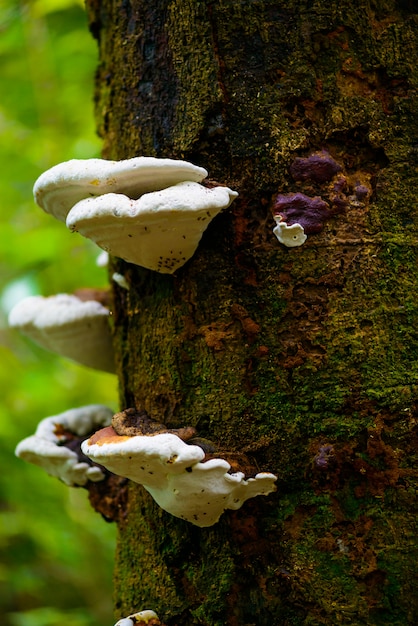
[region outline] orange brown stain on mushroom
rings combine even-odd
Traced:
[[[90,445],[96,444],[101,446],[106,444],[119,443],[123,441],[131,439],[131,437],[118,435],[112,426],[108,426],[98,431],[92,435],[89,439]]]

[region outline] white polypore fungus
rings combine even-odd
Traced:
[[[295,223],[289,226],[278,214],[274,218],[276,222],[276,225],[273,231],[279,242],[288,247],[297,247],[303,245],[307,238],[303,227],[299,223]]]
[[[120,287],[126,290],[130,290],[130,286],[129,283],[125,277],[121,274],[115,271],[112,275],[112,280]]]
[[[38,425],[35,434],[21,441],[18,445],[15,452],[18,457],[42,468],[50,475],[60,478],[64,483],[70,486],[84,486],[88,481],[97,482],[103,480],[105,475],[101,468],[79,460],[79,455],[64,444],[72,441],[71,434],[78,438],[86,437],[95,430],[111,423],[112,415],[112,410],[102,405],[88,405],[76,409],[72,409],[58,415],[45,418]]]
[[[9,315],[9,326],[18,329],[43,348],[87,366],[113,373],[115,369],[111,330],[109,322],[109,310],[96,300],[83,301],[76,296],[65,294],[59,294],[51,297],[31,296],[23,299],[14,306]]]
[[[69,210],[78,202],[83,199],[110,193],[123,193],[132,198],[137,198],[143,194],[185,181],[201,182],[207,175],[207,170],[185,161],[142,156],[120,161],[112,161],[100,159],[72,160],[61,163],[44,172],[36,181],[34,187],[34,197],[37,204],[46,212],[52,215],[59,220],[65,222]]]
[[[194,254],[203,233],[214,216],[229,205],[238,194],[226,187],[207,188],[195,182],[184,182],[155,192],[145,194],[136,201],[122,194],[108,194],[80,201],[72,208],[67,217],[67,227],[94,241],[106,251],[131,263],[162,273],[172,273],[186,262]]]
[[[147,157],[138,157],[121,161],[108,161],[100,159],[72,160],[56,165],[41,175],[34,184],[34,200],[46,211],[62,221],[66,221],[69,228],[93,240],[106,251],[129,262],[164,273],[172,273],[192,256],[209,221],[221,210],[227,207],[238,194],[225,187],[207,188],[197,184],[207,176],[207,170],[185,161]]]
[[[199,445],[188,445],[175,434],[167,433],[145,436],[118,436],[112,427],[100,430],[82,444],[82,451],[93,460],[116,474],[130,479],[144,486],[161,508],[175,516],[201,527],[211,526],[216,523],[223,512],[227,509],[239,509],[246,500],[257,495],[266,495],[275,490],[274,483],[277,477],[270,473],[259,473],[253,478],[246,479],[242,472],[229,473],[231,466],[225,459],[213,458],[203,462],[205,453]]]
[[[144,610],[128,616],[128,617],[120,619],[114,626],[132,626],[136,624],[141,625],[150,623],[152,619],[152,624],[156,626],[160,623],[159,619],[156,613],[152,610]]]

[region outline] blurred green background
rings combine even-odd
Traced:
[[[94,131],[93,86],[97,54],[96,44],[89,32],[82,3],[77,0],[0,0],[0,392],[0,622],[2,626],[112,626],[112,571],[116,528],[90,509],[86,490],[67,487],[38,468],[15,458],[13,449],[20,440],[32,434],[41,419],[74,407],[92,403],[103,403],[117,410],[117,382],[115,376],[90,370],[45,352],[7,327],[7,314],[13,304],[27,295],[38,294],[70,293],[80,287],[99,287],[107,285],[106,269],[96,267],[97,249],[86,240],[74,234],[35,205],[32,198],[33,183],[42,172],[57,163],[72,158],[88,158],[100,155],[100,142]]]

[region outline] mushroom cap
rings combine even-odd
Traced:
[[[186,262],[194,254],[203,233],[214,216],[229,205],[238,194],[227,187],[221,186],[209,189],[195,182],[184,182],[158,191],[145,194],[135,201],[123,194],[107,194],[79,202],[72,208],[67,217],[67,227],[94,241],[106,251],[131,263],[163,273],[172,273]]]
[[[253,478],[246,479],[242,472],[229,473],[232,467],[225,459],[215,458],[203,462],[205,454],[202,448],[196,445],[188,445],[175,435],[170,433],[144,436],[118,436],[110,426],[100,431],[82,443],[82,451],[93,460],[116,474],[130,479],[144,486],[159,506],[173,515],[201,527],[211,526],[218,521],[221,514],[227,509],[238,509],[249,498],[259,495],[266,495],[274,490],[275,475],[268,473],[259,473]]]
[[[156,613],[152,610],[143,610],[129,616],[125,618],[120,619],[114,626],[132,626],[135,624],[147,624],[151,620],[153,620],[153,624],[160,624],[159,619]]]
[[[35,434],[21,441],[16,448],[15,455],[26,461],[42,468],[50,475],[60,478],[63,482],[70,486],[84,486],[88,480],[96,482],[104,479],[105,475],[100,468],[80,461],[76,452],[63,445],[63,438],[59,433],[63,431],[71,433],[80,437],[86,436],[97,428],[105,426],[111,422],[112,416],[112,410],[102,405],[89,405],[75,409],[72,409],[58,415],[45,418],[38,424]]]
[[[65,294],[59,294],[51,297],[31,296],[23,299],[12,308],[9,315],[9,326],[18,329],[43,348],[87,366],[113,373],[115,369],[111,330],[109,322],[109,310],[101,304],[95,300],[82,301],[76,296]]]
[[[279,216],[275,216],[276,224],[277,224],[273,230],[273,232],[277,238],[279,242],[288,247],[297,247],[303,245],[307,238],[303,228],[300,224],[296,223],[289,226]]]
[[[142,194],[157,190],[186,180],[199,182],[208,176],[208,172],[204,169],[185,161],[142,156],[120,161],[113,161],[100,159],[70,160],[59,164],[47,170],[36,180],[33,191],[35,202],[46,212],[52,215],[59,220],[65,222],[68,212],[74,204],[85,198],[110,193],[122,193],[136,199]]]

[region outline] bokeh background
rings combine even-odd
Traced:
[[[85,490],[67,487],[38,468],[15,458],[14,449],[20,440],[32,434],[41,418],[90,403],[103,403],[117,410],[117,382],[114,376],[85,368],[44,351],[7,327],[7,315],[12,305],[25,296],[39,294],[70,293],[80,287],[107,287],[106,270],[96,265],[97,248],[36,207],[32,198],[33,183],[42,172],[55,164],[69,159],[99,156],[101,144],[95,133],[93,98],[94,73],[97,60],[97,45],[89,33],[82,1],[75,0],[0,0],[0,414],[0,622],[2,626],[112,626],[112,572],[116,529],[91,510]]]

